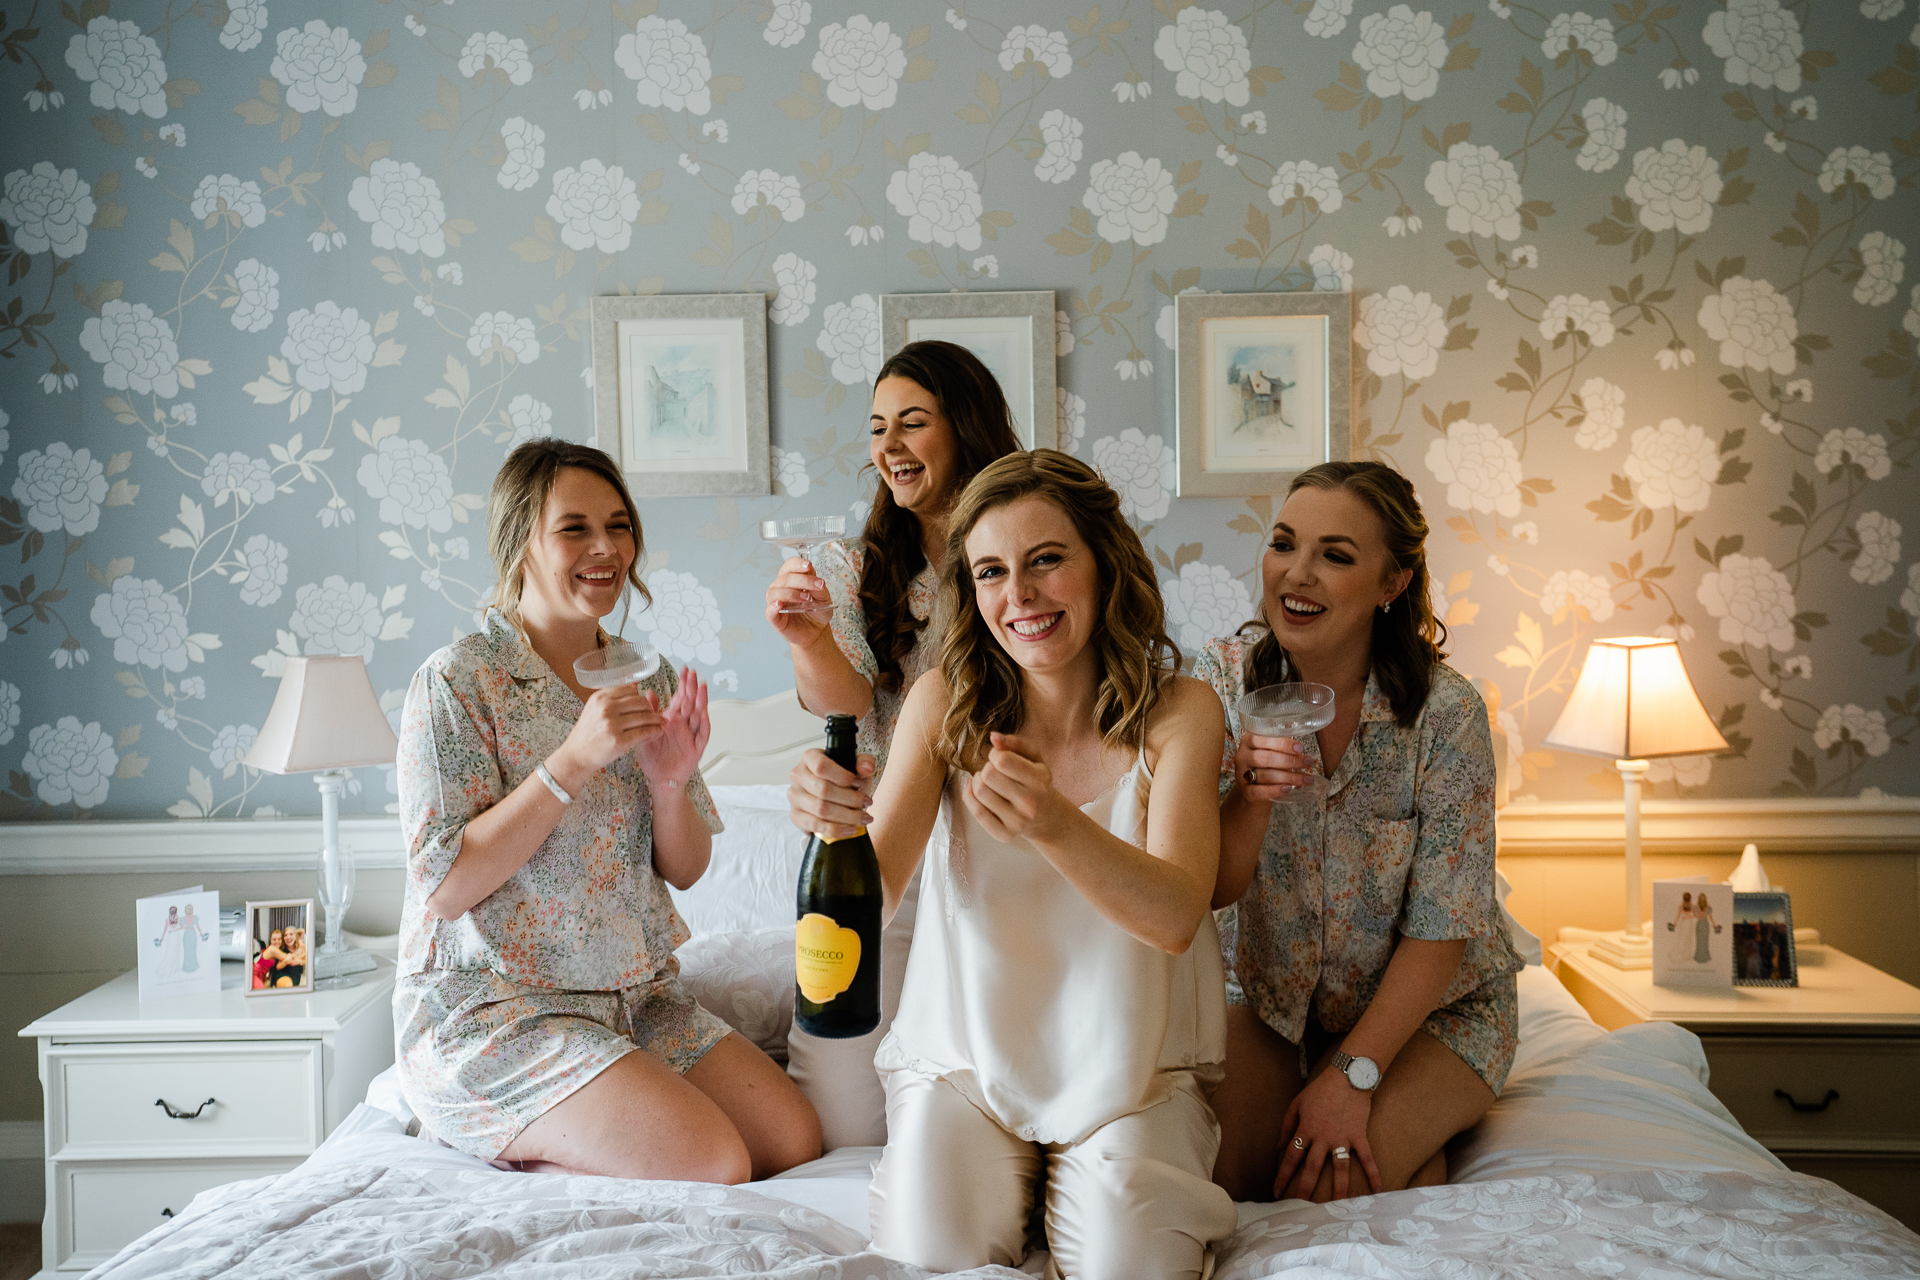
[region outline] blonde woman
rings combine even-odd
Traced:
[[[1223,718],[1206,686],[1180,676],[1151,563],[1104,480],[1060,451],[1039,450],[994,461],[967,486],[951,516],[942,582],[947,614],[940,669],[919,679],[909,693],[870,815],[861,781],[813,750],[793,772],[790,794],[796,824],[829,836],[867,825],[879,856],[890,910],[927,852],[922,900],[899,1013],[877,1056],[887,1095],[888,1141],[870,1189],[873,1248],[888,1257],[937,1271],[1021,1263],[1036,1189],[1045,1175],[1045,1235],[1059,1275],[1088,1278],[1200,1276],[1207,1247],[1235,1229],[1233,1205],[1209,1179],[1219,1133],[1205,1096],[1223,1054],[1223,972],[1208,904],[1217,866],[1216,755]]]
[[[409,851],[395,1011],[401,1082],[427,1129],[460,1150],[527,1169],[727,1183],[767,1176],[819,1155],[819,1126],[808,1103],[766,1056],[696,1004],[679,981],[674,949],[689,936],[665,889],[691,886],[705,870],[718,820],[696,767],[708,735],[705,689],[691,671],[663,668],[639,684],[590,691],[575,682],[573,661],[608,640],[599,624],[630,590],[647,599],[637,568],[644,550],[639,516],[616,464],[599,449],[539,439],[515,449],[494,481],[489,508],[489,548],[498,576],[484,630],[432,655],[413,679],[406,702],[399,755],[401,810]]]
[[[1297,475],[1272,528],[1262,566],[1262,618],[1238,636],[1209,643],[1195,666],[1229,711],[1222,780],[1220,874],[1213,905],[1239,904],[1234,969],[1246,1003],[1229,1008],[1226,1078],[1213,1099],[1224,1133],[1216,1176],[1237,1199],[1333,1199],[1446,1181],[1443,1143],[1481,1118],[1502,1087],[1517,1045],[1517,956],[1503,928],[1494,898],[1494,764],[1486,708],[1469,682],[1442,662],[1444,630],[1431,614],[1424,542],[1428,529],[1410,482],[1383,463],[1336,461]],[[1301,741],[1238,734],[1236,702],[1248,690],[1291,680],[1333,687],[1337,715],[1330,726]],[[1279,803],[1317,773],[1326,779],[1325,802]]]

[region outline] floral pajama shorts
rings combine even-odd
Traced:
[[[620,990],[576,991],[525,985],[490,970],[433,970],[400,978],[394,999],[397,1057],[401,1082],[410,1105],[428,1130],[458,1150],[492,1161],[531,1123],[628,1053],[643,1049],[684,1076],[731,1028],[699,1005],[681,983],[676,965],[644,984]]]

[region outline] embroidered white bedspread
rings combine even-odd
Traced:
[[[93,1274],[100,1280],[288,1276],[452,1280],[469,1277],[776,1277],[780,1280],[887,1280],[928,1274],[867,1253],[860,1235],[819,1212],[745,1189],[554,1175],[489,1176],[479,1171],[415,1170],[359,1165],[322,1167],[225,1187],[201,1196],[177,1219],[133,1244]],[[1639,1172],[1605,1175],[1541,1176],[1400,1192],[1318,1207],[1298,1202],[1243,1208],[1243,1224],[1217,1260],[1216,1279],[1454,1276],[1463,1280],[1556,1276],[1657,1280],[1679,1277],[1920,1277],[1920,1238],[1835,1185],[1804,1175]],[[1025,1280],[1022,1272],[993,1266],[963,1275]]]

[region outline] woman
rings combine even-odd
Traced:
[[[1682,927],[1696,918],[1692,892],[1686,890],[1683,894],[1674,920],[1668,923],[1667,930],[1676,935],[1670,950],[1670,958],[1676,962],[1686,962],[1694,950],[1694,930],[1690,927]]]
[[[728,1183],[767,1176],[819,1155],[819,1129],[809,1106],[772,1061],[696,1004],[681,984],[673,950],[689,936],[665,889],[690,887],[706,869],[718,819],[696,769],[709,732],[705,689],[691,671],[663,668],[641,683],[589,692],[574,679],[574,660],[608,641],[599,625],[629,589],[648,598],[636,568],[644,551],[639,516],[615,462],[599,450],[549,439],[516,448],[495,479],[489,505],[489,547],[498,575],[484,629],[431,656],[408,689],[399,753],[400,806],[409,849],[395,1013],[401,1082],[427,1129],[462,1151],[525,1168]]]
[[[1117,495],[1085,464],[1054,450],[1002,457],[974,478],[952,512],[944,561],[942,667],[913,684],[894,735],[892,760],[868,812],[862,781],[812,750],[793,772],[790,794],[796,825],[832,837],[866,825],[878,854],[890,910],[928,850],[922,906],[899,1014],[877,1057],[887,1096],[888,1141],[869,1192],[875,1250],[936,1272],[1021,1263],[1035,1190],[1045,1172],[1045,1230],[1059,1273],[1072,1277],[1199,1276],[1207,1247],[1235,1229],[1231,1202],[1209,1179],[1219,1134],[1204,1096],[1222,1058],[1223,978],[1208,904],[1218,861],[1215,752],[1223,720],[1205,686],[1180,676],[1151,562],[1120,513]]]
[[[839,711],[859,717],[859,750],[875,759],[875,778],[882,772],[907,689],[935,662],[938,628],[931,623],[946,546],[949,511],[960,493],[982,466],[1020,449],[1004,394],[988,369],[967,348],[940,340],[909,343],[883,365],[876,381],[870,416],[870,465],[882,478],[860,540],[828,544],[814,559],[788,558],[766,595],[766,617],[790,647],[800,703],[818,715]],[[813,611],[781,613],[781,605],[817,604]]]
[[[1213,1099],[1224,1133],[1216,1177],[1237,1199],[1332,1198],[1445,1182],[1444,1142],[1483,1116],[1502,1086],[1516,1047],[1518,958],[1501,925],[1494,898],[1494,763],[1485,705],[1469,683],[1441,660],[1444,630],[1431,613],[1424,547],[1427,526],[1409,481],[1382,463],[1335,462],[1310,468],[1293,481],[1263,557],[1262,620],[1205,648],[1194,673],[1214,685],[1232,725],[1222,771],[1220,872],[1213,905],[1239,904],[1234,968],[1246,1002],[1229,1008],[1226,1077]],[[1248,690],[1290,680],[1333,687],[1337,717],[1327,728],[1302,741],[1237,734],[1236,702]],[[1317,774],[1326,778],[1326,800],[1277,804]]]
[[[308,952],[303,928],[294,927],[285,930],[286,959],[274,970],[274,986],[279,987],[300,987],[305,980]]]
[[[265,945],[261,947],[253,966],[253,989],[264,989],[272,985],[271,976],[274,970],[286,961],[283,929],[272,929]]]

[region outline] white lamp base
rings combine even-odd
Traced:
[[[353,974],[373,970],[377,963],[372,955],[355,947],[347,947],[337,959],[318,949],[314,952],[313,975],[316,980]]]
[[[1596,937],[1589,950],[1589,955],[1622,969],[1651,969],[1651,941],[1644,935],[1633,935],[1617,930]]]

